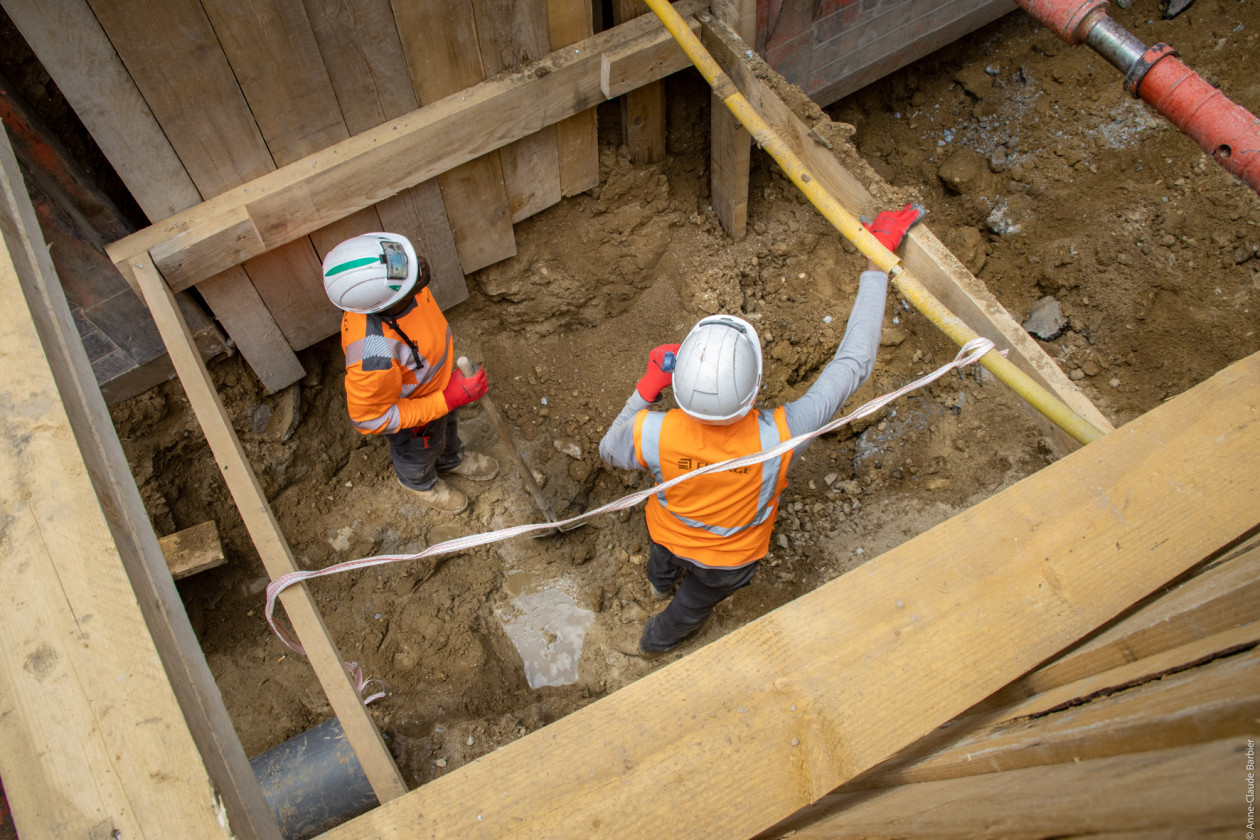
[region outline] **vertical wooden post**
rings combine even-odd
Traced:
[[[273,580],[298,569],[285,538],[243,450],[202,359],[193,346],[191,336],[166,282],[147,255],[128,262],[125,269],[139,286],[161,334],[191,404],[267,572]],[[294,585],[279,597],[313,668],[379,801],[383,803],[406,793],[407,787],[344,667],[344,663],[306,585]]]
[[[711,203],[724,229],[731,238],[738,241],[744,238],[746,231],[751,150],[751,137],[721,100],[711,93]],[[749,50],[754,48],[756,35],[756,0],[715,0],[712,5],[712,13],[718,22],[727,26],[742,40]]]
[[[665,160],[665,101],[663,80],[642,86],[621,97],[622,129],[623,140],[629,149],[631,160],[637,164],[650,164]],[[612,0],[614,23],[619,24],[649,12],[642,0]]]

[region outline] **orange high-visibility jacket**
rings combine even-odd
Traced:
[[[451,331],[441,310],[426,287],[417,295],[414,306],[394,320],[406,338],[378,316],[346,312],[342,318],[341,337],[346,359],[345,387],[348,411],[354,426],[363,434],[382,434],[425,425],[449,412],[442,391],[449,381],[453,364]],[[406,337],[414,343],[419,359],[408,345]]]
[[[767,553],[780,495],[786,484],[791,451],[756,465],[696,477],[649,498],[646,504],[646,520],[651,538],[680,557],[708,567],[733,568],[758,560]],[[649,470],[659,484],[700,467],[768,449],[791,437],[783,407],[770,412],[755,409],[732,425],[718,426],[701,423],[678,409],[667,412],[639,411],[634,420],[634,450],[640,465]]]

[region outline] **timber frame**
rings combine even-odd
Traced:
[[[879,832],[983,836],[994,828],[983,808],[950,809],[949,802],[984,802],[1047,764],[1062,794],[1041,812],[1088,830],[1175,826],[1189,806],[1172,794],[1193,780],[1196,825],[1233,826],[1223,800],[1241,738],[1254,729],[1260,685],[1260,546],[1260,356],[1252,356],[1082,450],[1047,431],[1062,460],[877,559],[594,704],[417,790],[408,792],[305,586],[290,586],[280,599],[377,797],[388,804],[328,832],[329,838],[640,835],[668,826],[675,837],[866,836]],[[514,75],[485,81],[299,159],[110,245],[109,256],[146,301],[270,578],[297,569],[173,296],[372,206],[690,65],[654,18],[640,16],[547,56]],[[200,654],[98,395],[84,385],[81,354],[62,318],[40,319],[37,300],[58,314],[52,268],[43,257],[10,155],[4,158],[5,294],[21,286],[39,339],[14,334],[28,350],[42,346],[50,364],[41,386],[47,404],[63,403],[85,464],[64,466],[68,481],[99,499],[98,533],[121,557],[163,667],[146,672],[159,696],[169,692],[188,722],[162,779],[110,765],[107,755],[82,771],[134,788],[87,806],[68,793],[68,813],[95,813],[138,836],[230,837],[207,804],[220,798],[235,837],[277,837]],[[904,260],[969,327],[1011,351],[1011,360],[1102,430],[1112,427],[925,227],[908,238]],[[735,3],[676,3],[748,99],[815,169],[827,189],[854,214],[869,211],[872,197],[739,57],[745,51],[724,23],[747,29]],[[746,217],[748,145],[715,111],[714,191],[723,223],[737,236]],[[4,712],[37,704],[41,688],[30,663],[48,642],[32,638],[2,659]],[[1089,807],[1077,782],[1124,771],[1134,791],[1131,810]],[[25,485],[16,456],[6,460],[3,491],[31,522],[56,522]],[[85,727],[103,715],[88,657],[80,662]],[[168,779],[188,779],[186,814],[154,805]],[[15,598],[5,636],[49,608]],[[10,416],[7,434],[42,440],[45,425]],[[83,625],[91,608],[71,598],[60,625]],[[905,801],[933,803],[911,823]],[[39,792],[9,791],[19,811]],[[14,371],[41,366],[26,356],[6,362]],[[66,549],[48,545],[47,562],[56,563]],[[1009,837],[1039,825],[1012,822]],[[80,818],[73,837],[97,825]],[[41,781],[61,790],[76,779]],[[118,723],[92,738],[118,736]]]

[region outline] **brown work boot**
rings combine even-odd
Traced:
[[[499,470],[499,464],[495,458],[476,452],[466,451],[462,461],[455,467],[444,472],[476,481],[486,481],[494,478]]]
[[[399,484],[405,489],[419,497],[421,501],[429,507],[444,513],[454,515],[463,512],[468,506],[468,498],[463,492],[451,486],[439,478],[432,488],[425,490],[418,490]]]

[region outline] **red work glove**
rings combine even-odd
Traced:
[[[457,368],[452,370],[451,377],[443,393],[449,411],[472,402],[484,396],[488,390],[488,379],[484,368],[478,368],[472,377],[465,377]]]
[[[636,390],[647,402],[654,402],[659,398],[661,391],[672,384],[673,359],[676,355],[681,345],[677,344],[665,344],[655,348],[650,352],[646,372],[636,385]],[[668,363],[666,357],[667,353],[672,354]]]
[[[908,229],[912,226],[927,212],[924,206],[917,204],[908,204],[899,211],[886,211],[879,213],[873,222],[863,224],[884,247],[891,251],[895,251]]]

